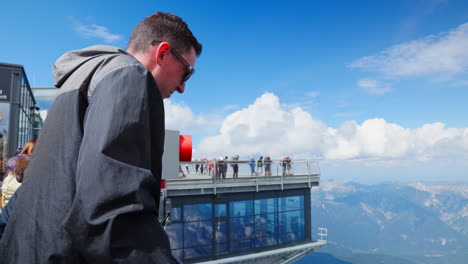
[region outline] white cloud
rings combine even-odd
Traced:
[[[227,106],[226,104],[223,108],[223,111],[229,111],[241,108],[237,105],[229,104]]]
[[[309,97],[310,97],[314,98],[319,96],[320,92],[316,91],[310,91],[312,92],[308,92],[306,95]]]
[[[468,65],[468,27],[468,23],[464,23],[446,33],[442,33],[437,35],[431,35],[425,38],[393,46],[373,56],[369,56],[361,58],[352,63],[349,67],[369,71],[379,72],[391,76],[413,76],[436,73],[451,74],[461,74],[467,71]]]
[[[377,95],[379,94],[383,94],[387,93],[391,91],[391,88],[390,88],[383,84],[379,81],[375,79],[368,78],[364,78],[359,80],[358,79],[357,85],[368,93]]]
[[[76,20],[75,21],[75,25],[73,29],[76,32],[81,36],[85,38],[96,38],[101,39],[105,42],[110,43],[120,40],[123,38],[121,35],[113,34],[106,27],[94,24],[88,25],[84,25],[80,22]]]
[[[236,153],[240,155],[247,155],[261,152],[276,156],[280,156],[284,153],[303,152],[320,152],[314,148],[320,145],[318,141],[321,137],[319,131],[326,131],[326,127],[322,122],[314,120],[310,115],[299,107],[294,108],[291,110],[284,110],[285,107],[280,105],[278,97],[271,93],[265,93],[252,104],[227,116],[222,123],[218,136],[204,138],[197,149],[201,152],[211,154],[221,154]],[[315,132],[309,136],[310,130]]]
[[[193,130],[197,130],[204,127],[207,123],[205,118],[199,115],[195,115],[192,110],[188,106],[181,103],[174,102],[168,99],[164,99],[165,115],[165,123],[166,129],[177,130],[183,132],[189,129]]]
[[[286,155],[290,155],[296,158],[307,158],[320,157],[337,160],[360,159],[366,162],[376,162],[400,160],[426,160],[455,157],[468,159],[468,128],[446,128],[444,124],[440,123],[427,124],[415,129],[410,129],[388,122],[381,118],[369,119],[360,124],[353,121],[346,121],[338,128],[331,128],[321,121],[314,119],[310,114],[299,107],[290,109],[280,104],[279,98],[271,93],[265,93],[252,104],[227,116],[222,123],[217,135],[204,138],[197,148],[198,153],[209,156],[230,155],[238,154],[245,157],[254,154],[269,154],[276,158]]]
[[[350,112],[338,112],[340,113],[336,113],[335,112],[334,117],[349,117],[354,116],[359,114],[360,113]]]

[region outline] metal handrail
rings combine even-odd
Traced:
[[[326,242],[328,240],[324,239],[328,236],[328,230],[327,228],[319,227],[312,227],[312,230],[316,230],[319,232],[312,232],[312,236],[314,237],[315,236],[313,235],[321,237],[317,240]]]
[[[296,160],[287,165],[284,164],[282,160],[272,160],[268,167],[270,172],[268,176],[265,175],[267,167],[264,162],[262,167],[257,164],[252,168],[249,160],[224,160],[181,162],[181,170],[186,169],[188,177],[184,177],[183,181],[196,180],[210,181],[215,195],[217,192],[217,188],[222,187],[222,185],[234,181],[245,182],[245,179],[253,180],[256,191],[259,191],[259,185],[265,185],[265,182],[273,182],[278,180],[282,190],[284,190],[284,184],[300,178],[292,176],[306,176],[309,189],[320,175],[319,160],[315,159],[309,159],[307,160]],[[235,163],[239,172],[237,179],[226,175],[230,167],[233,172]],[[198,172],[201,167],[195,165],[200,165],[204,167],[203,174]],[[276,175],[271,173],[273,166],[276,166]],[[259,168],[263,175],[258,172]],[[220,172],[221,167],[224,171]],[[193,165],[197,167],[194,170]],[[251,169],[255,172],[253,175]],[[192,166],[189,170],[188,166]]]

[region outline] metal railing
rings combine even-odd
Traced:
[[[227,160],[222,161],[206,161],[180,162],[180,174],[178,179],[166,179],[167,184],[167,188],[173,195],[175,191],[181,193],[195,192],[192,194],[215,194],[223,192],[231,192],[235,190],[252,191],[257,191],[269,189],[280,189],[298,187],[310,187],[317,186],[320,179],[320,175],[319,160],[300,160],[294,161],[289,164],[285,164],[280,160],[272,160],[270,164],[259,167],[257,163],[253,169],[251,163],[245,160]]]
[[[285,162],[282,160],[273,160],[266,162],[258,163],[258,161],[252,162],[248,160],[212,160],[202,161],[180,162],[180,168],[179,172],[181,177],[200,178],[207,178],[205,176],[215,179],[236,178],[235,172],[237,169],[237,177],[273,176],[309,175],[313,176],[320,175],[319,160],[315,159],[308,159],[306,160],[298,160],[289,162]]]
[[[326,242],[327,241],[326,238],[328,235],[328,230],[327,228],[319,227],[312,227],[312,239],[316,241]]]

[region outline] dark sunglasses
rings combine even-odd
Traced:
[[[195,72],[195,70],[178,52],[171,48],[170,50],[173,55],[184,65],[185,69],[185,73],[182,79],[182,82],[180,83],[184,83],[190,79],[191,77]],[[161,43],[163,41],[153,41],[152,40],[151,45],[157,45]]]

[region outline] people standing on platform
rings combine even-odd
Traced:
[[[164,148],[165,120],[163,99],[168,98],[175,92],[183,93],[186,87],[186,81],[193,75],[195,62],[203,49],[184,21],[173,14],[158,12],[142,20],[133,30],[126,50],[115,47],[99,45],[67,53],[57,60],[53,68],[55,86],[60,89],[48,114],[35,148],[33,156],[25,172],[25,179],[6,228],[0,246],[0,258],[2,263],[174,263],[168,237],[158,221],[162,162]]]
[[[204,171],[207,171],[203,168],[205,167],[206,158],[201,159],[201,161],[205,163],[200,164],[200,174],[203,175],[204,175]]]
[[[288,176],[292,175],[291,173],[291,169],[292,161],[290,157],[286,157],[286,164],[287,174]]]
[[[227,163],[229,158],[227,157],[229,156],[225,156],[224,159],[224,163],[223,167],[224,171],[224,178],[226,178],[228,169],[228,165]]]
[[[254,156],[250,156],[249,164],[251,169],[251,176],[255,176],[256,175],[255,168],[256,164],[255,163],[255,159],[252,157]]]
[[[260,156],[257,162],[258,172],[258,176],[261,176],[263,171],[263,156]]]
[[[265,172],[265,176],[269,176],[273,175],[271,173],[271,164],[272,162],[269,155],[266,155],[266,156],[264,160]]]
[[[200,164],[198,163],[196,163],[195,167],[196,175],[200,174],[199,173]],[[198,159],[195,159],[195,162],[198,162]]]
[[[214,161],[213,160],[209,160],[208,163],[208,174],[212,177],[210,178],[214,178],[213,165]]]
[[[182,168],[182,167],[179,163],[179,178],[183,178],[186,177],[186,176],[183,171]]]
[[[233,178],[238,178],[238,173],[239,167],[238,163],[234,163],[231,165],[233,169]],[[239,155],[237,155],[233,157],[232,160],[237,161],[235,160],[239,160]]]
[[[287,159],[287,157],[284,157],[281,162],[282,170],[282,175],[283,177],[286,176]]]
[[[224,158],[222,157],[220,157],[217,162],[217,167],[216,165],[217,173],[216,171],[217,176],[216,177],[217,179],[221,179],[221,178],[225,179],[225,175],[224,164],[225,166]]]

